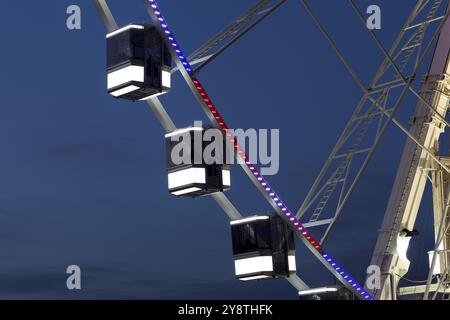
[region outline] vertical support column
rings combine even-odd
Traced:
[[[436,250],[435,257],[431,255],[430,269],[431,267],[430,273],[433,274],[435,270],[440,272],[440,277],[447,277],[450,275],[444,273],[448,268],[450,264],[450,256],[448,251],[450,248],[450,232],[449,228],[450,218],[449,202],[450,198],[450,174],[440,168],[436,168],[432,174],[432,180],[434,219],[435,248]],[[450,164],[450,158],[441,157],[442,161]]]

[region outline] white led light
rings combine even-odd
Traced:
[[[176,130],[172,132],[165,135],[165,138],[167,138],[179,135],[192,131],[203,131],[203,128],[199,127],[189,127],[191,128],[187,128]]]
[[[288,257],[288,261],[289,271],[291,272],[295,272],[296,270],[296,260],[294,255],[289,255]]]
[[[126,31],[132,29],[138,29],[143,30],[144,28],[144,26],[138,25],[128,25],[128,26],[121,28],[117,30],[106,35],[106,38],[109,38],[118,34]]]
[[[173,192],[171,192],[173,195],[177,196],[181,195],[188,194],[201,190],[200,188],[196,187],[192,187],[190,188],[189,188]]]
[[[111,92],[110,94],[114,96],[114,97],[118,97],[126,94],[139,89],[139,87],[132,85],[125,87],[121,89]]]
[[[163,70],[162,71],[162,86],[167,88],[171,88],[171,73],[167,71]]]
[[[439,275],[442,273],[441,270],[441,261],[440,263],[441,257],[441,253],[446,253],[443,251],[438,251],[438,253],[436,255],[435,263],[433,271],[433,275]],[[428,252],[429,262],[429,268],[431,269],[434,252],[435,251],[430,251]],[[442,245],[439,246],[442,247]]]
[[[224,186],[230,187],[231,185],[231,177],[230,170],[222,170],[222,182]]]
[[[177,188],[195,183],[204,184],[206,183],[206,172],[205,168],[190,168],[174,172],[168,174],[168,188],[171,189]]]
[[[108,90],[117,86],[127,83],[131,81],[144,82],[144,66],[139,66],[132,65],[125,67],[114,72],[108,73],[107,80],[107,84]]]
[[[411,238],[411,237],[398,236],[397,239],[397,253],[400,259],[404,260],[408,262],[409,262],[408,258],[407,257],[407,252]]]
[[[271,278],[271,277],[264,275],[257,275],[259,276],[254,276],[239,278],[239,280],[243,281],[247,281],[263,279]]]
[[[298,292],[299,296],[309,295],[313,294],[317,294],[331,292],[336,292],[339,290],[336,288],[324,287],[322,288],[318,288],[306,290],[300,291]]]
[[[273,261],[272,256],[259,256],[243,259],[235,260],[235,271],[237,276],[256,273],[263,272],[273,272]]]
[[[147,96],[141,99],[139,99],[139,101],[143,101],[148,100],[152,98],[154,98],[161,95],[165,94],[167,92],[160,92],[162,93],[158,93]]]
[[[267,220],[271,217],[267,216],[253,216],[255,217],[250,217],[237,220],[234,220],[230,222],[230,225],[234,225],[243,224],[255,221],[262,220]]]

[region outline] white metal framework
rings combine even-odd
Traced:
[[[382,272],[381,289],[365,288],[379,299],[396,299],[404,295],[422,295],[424,299],[449,298],[450,251],[450,158],[439,155],[439,140],[448,123],[446,118],[450,99],[450,22],[448,18],[450,6],[447,0],[418,0],[392,46],[388,51],[372,30],[367,31],[385,57],[369,86],[363,84],[306,0],[300,2],[330,44],[363,92],[363,96],[357,106],[309,192],[298,210],[296,218],[306,221],[303,227],[327,226],[321,237],[320,245],[324,245],[374,154],[389,125],[393,123],[408,137],[372,258],[371,264],[379,266]],[[177,64],[172,72],[180,71],[200,104],[205,109],[203,99],[195,88],[195,75],[287,1],[259,0],[256,4],[189,56],[188,60],[197,67],[190,73],[186,72],[183,62],[174,50],[172,54]],[[423,286],[399,288],[399,281],[408,273],[410,262],[407,256],[409,241],[415,234],[414,227],[427,180],[431,181],[433,194],[435,246],[430,254],[430,272]],[[408,93],[412,93],[419,101],[409,129],[394,118]],[[159,99],[154,97],[146,100],[167,133],[177,129]],[[93,0],[109,33],[117,32],[118,27],[105,0]],[[211,195],[232,221],[242,219],[242,215],[222,192]],[[311,242],[303,241],[307,248],[346,286],[357,293],[355,288],[347,283],[339,271],[328,266],[327,257],[311,247]],[[413,86],[420,70],[432,53],[432,60],[429,71],[423,78],[422,88],[419,92]],[[284,216],[276,202],[266,195],[252,172],[241,166],[279,215]],[[309,289],[298,276],[285,278],[298,290],[303,291]],[[347,0],[350,6],[365,25],[365,19],[353,0]],[[144,0],[148,13],[156,25],[158,19],[151,7],[149,0]],[[247,262],[235,267],[241,271],[253,266]],[[217,120],[206,111],[213,125],[217,125]]]

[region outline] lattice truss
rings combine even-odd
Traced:
[[[413,88],[412,83],[416,78],[418,70],[424,62],[424,50],[428,54],[431,48],[430,43],[424,43],[426,32],[433,21],[441,21],[444,16],[437,16],[443,0],[439,1],[419,1],[404,27],[391,48],[385,61],[381,65],[372,81],[364,90],[364,94],[332,151],[313,186],[298,211],[296,216],[305,218],[314,225],[328,225],[322,239],[323,243],[342,212],[362,174],[375,151],[388,126],[392,120],[400,126],[402,131],[408,130],[393,118],[409,90],[419,99],[423,99],[417,90]],[[361,18],[361,13],[357,12]]]

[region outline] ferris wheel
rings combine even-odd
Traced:
[[[311,18],[360,88],[362,95],[343,131],[298,210],[290,209],[242,147],[206,90],[206,85],[200,81],[200,71],[285,4],[288,0],[260,0],[203,45],[188,56],[183,52],[181,39],[176,38],[169,24],[170,17],[165,17],[163,1],[143,0],[152,23],[118,26],[105,0],[93,0],[107,30],[107,91],[114,98],[147,102],[165,131],[166,153],[170,154],[181,137],[205,134],[208,126],[177,128],[159,99],[160,94],[177,94],[171,90],[171,75],[177,72],[181,74],[196,100],[209,119],[212,127],[220,130],[226,146],[230,147],[241,168],[274,210],[272,215],[243,216],[226,195],[226,190],[232,187],[231,166],[223,163],[176,163],[167,158],[168,191],[175,197],[212,197],[230,219],[236,278],[242,281],[256,281],[264,279],[284,278],[297,290],[301,299],[378,299],[393,300],[405,298],[432,299],[450,299],[450,156],[440,154],[439,141],[449,123],[447,117],[450,98],[450,2],[441,0],[417,0],[410,13],[389,50],[371,29],[367,28],[365,17],[353,0],[343,1],[348,3],[384,57],[382,62],[369,85],[364,84],[310,5],[307,0],[298,1]],[[370,264],[377,270],[375,280],[368,278],[365,287],[352,277],[325,247],[337,221],[345,212],[345,207],[390,125],[398,127],[407,137],[400,163]],[[410,239],[417,235],[416,222],[427,181],[431,184],[433,197],[435,246],[428,252],[430,264],[428,276],[419,284],[404,286],[411,263],[407,255]],[[294,237],[298,238],[306,249],[339,281],[341,285],[318,288],[301,279],[296,270]],[[417,99],[417,106],[408,128],[395,118],[409,93]],[[423,75],[417,73],[429,62],[428,72]],[[415,84],[422,79],[421,90],[415,89]]]

